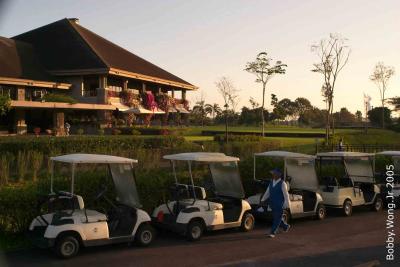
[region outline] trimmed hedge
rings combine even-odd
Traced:
[[[261,142],[263,139],[263,137],[259,135],[234,135],[228,134],[228,142]],[[219,135],[215,135],[213,139],[217,142],[226,142],[226,136],[223,134],[217,134]]]
[[[135,150],[139,148],[145,148],[149,149],[160,148],[171,148],[183,145],[185,142],[184,138],[180,136],[164,136],[143,138],[139,136],[80,136],[58,137],[51,137],[45,136],[41,137],[25,136],[23,137],[19,136],[17,137],[4,137],[0,138],[0,152],[6,152],[16,154],[20,151],[24,151],[33,150],[41,152],[47,155],[62,154],[78,152],[95,153],[102,153],[119,149],[128,150]]]

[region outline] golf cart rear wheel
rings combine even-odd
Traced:
[[[186,238],[190,241],[196,241],[200,240],[203,234],[204,228],[203,223],[199,221],[195,220],[197,221],[193,221],[188,224],[186,234]]]
[[[316,217],[318,220],[322,220],[325,219],[326,215],[326,210],[324,205],[322,204],[318,204],[316,211]]]
[[[378,212],[382,210],[383,206],[383,202],[381,197],[379,196],[377,196],[375,200],[373,205],[371,206],[372,210]]]
[[[343,214],[348,217],[352,215],[352,204],[351,200],[345,200],[344,204],[343,205]]]
[[[154,239],[155,233],[155,232],[152,226],[146,223],[140,226],[135,235],[135,239],[138,245],[142,246],[143,247],[150,245]]]
[[[250,231],[254,228],[254,224],[255,220],[253,215],[248,212],[247,212],[243,215],[241,225],[241,230],[245,232]]]
[[[287,224],[288,224],[290,219],[290,215],[288,211],[286,210],[284,210],[282,216],[282,221],[286,223]]]
[[[55,250],[56,254],[61,258],[65,259],[74,257],[79,251],[80,245],[78,240],[75,236],[71,235],[66,235],[59,238],[56,243]]]

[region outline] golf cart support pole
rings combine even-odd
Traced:
[[[51,191],[52,195],[54,193],[53,188],[54,172],[54,162],[53,160],[49,160],[51,161]]]
[[[171,165],[172,163],[173,172],[176,185],[178,182],[176,172],[175,165],[175,161],[171,160]]]
[[[257,156],[253,155],[253,180],[256,180],[256,157]]]
[[[71,194],[74,194],[74,185],[75,171],[76,163],[72,163],[72,168],[71,183]]]
[[[190,175],[193,191],[194,200],[195,199],[197,199],[196,193],[194,187],[194,183],[192,173],[191,165],[191,161],[188,161],[189,175]]]

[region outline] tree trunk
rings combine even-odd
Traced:
[[[265,89],[266,85],[267,84],[263,83],[263,91],[262,106],[261,111],[262,127],[262,137],[266,136],[265,135],[265,126],[264,111],[265,95]]]
[[[384,111],[384,100],[382,100],[382,129],[386,128],[385,127],[385,123],[384,118],[385,120]]]
[[[228,143],[228,109],[226,106],[225,111],[225,142]]]

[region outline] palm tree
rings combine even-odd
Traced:
[[[206,105],[204,100],[202,100],[197,102],[193,108],[192,113],[196,115],[200,116],[201,122],[203,127],[204,125],[204,120],[209,113],[210,112],[206,110]]]
[[[218,115],[222,113],[222,109],[220,108],[219,104],[215,103],[213,105],[211,104],[206,104],[205,107],[207,114],[210,114],[211,115],[213,120],[214,120],[216,115]]]

